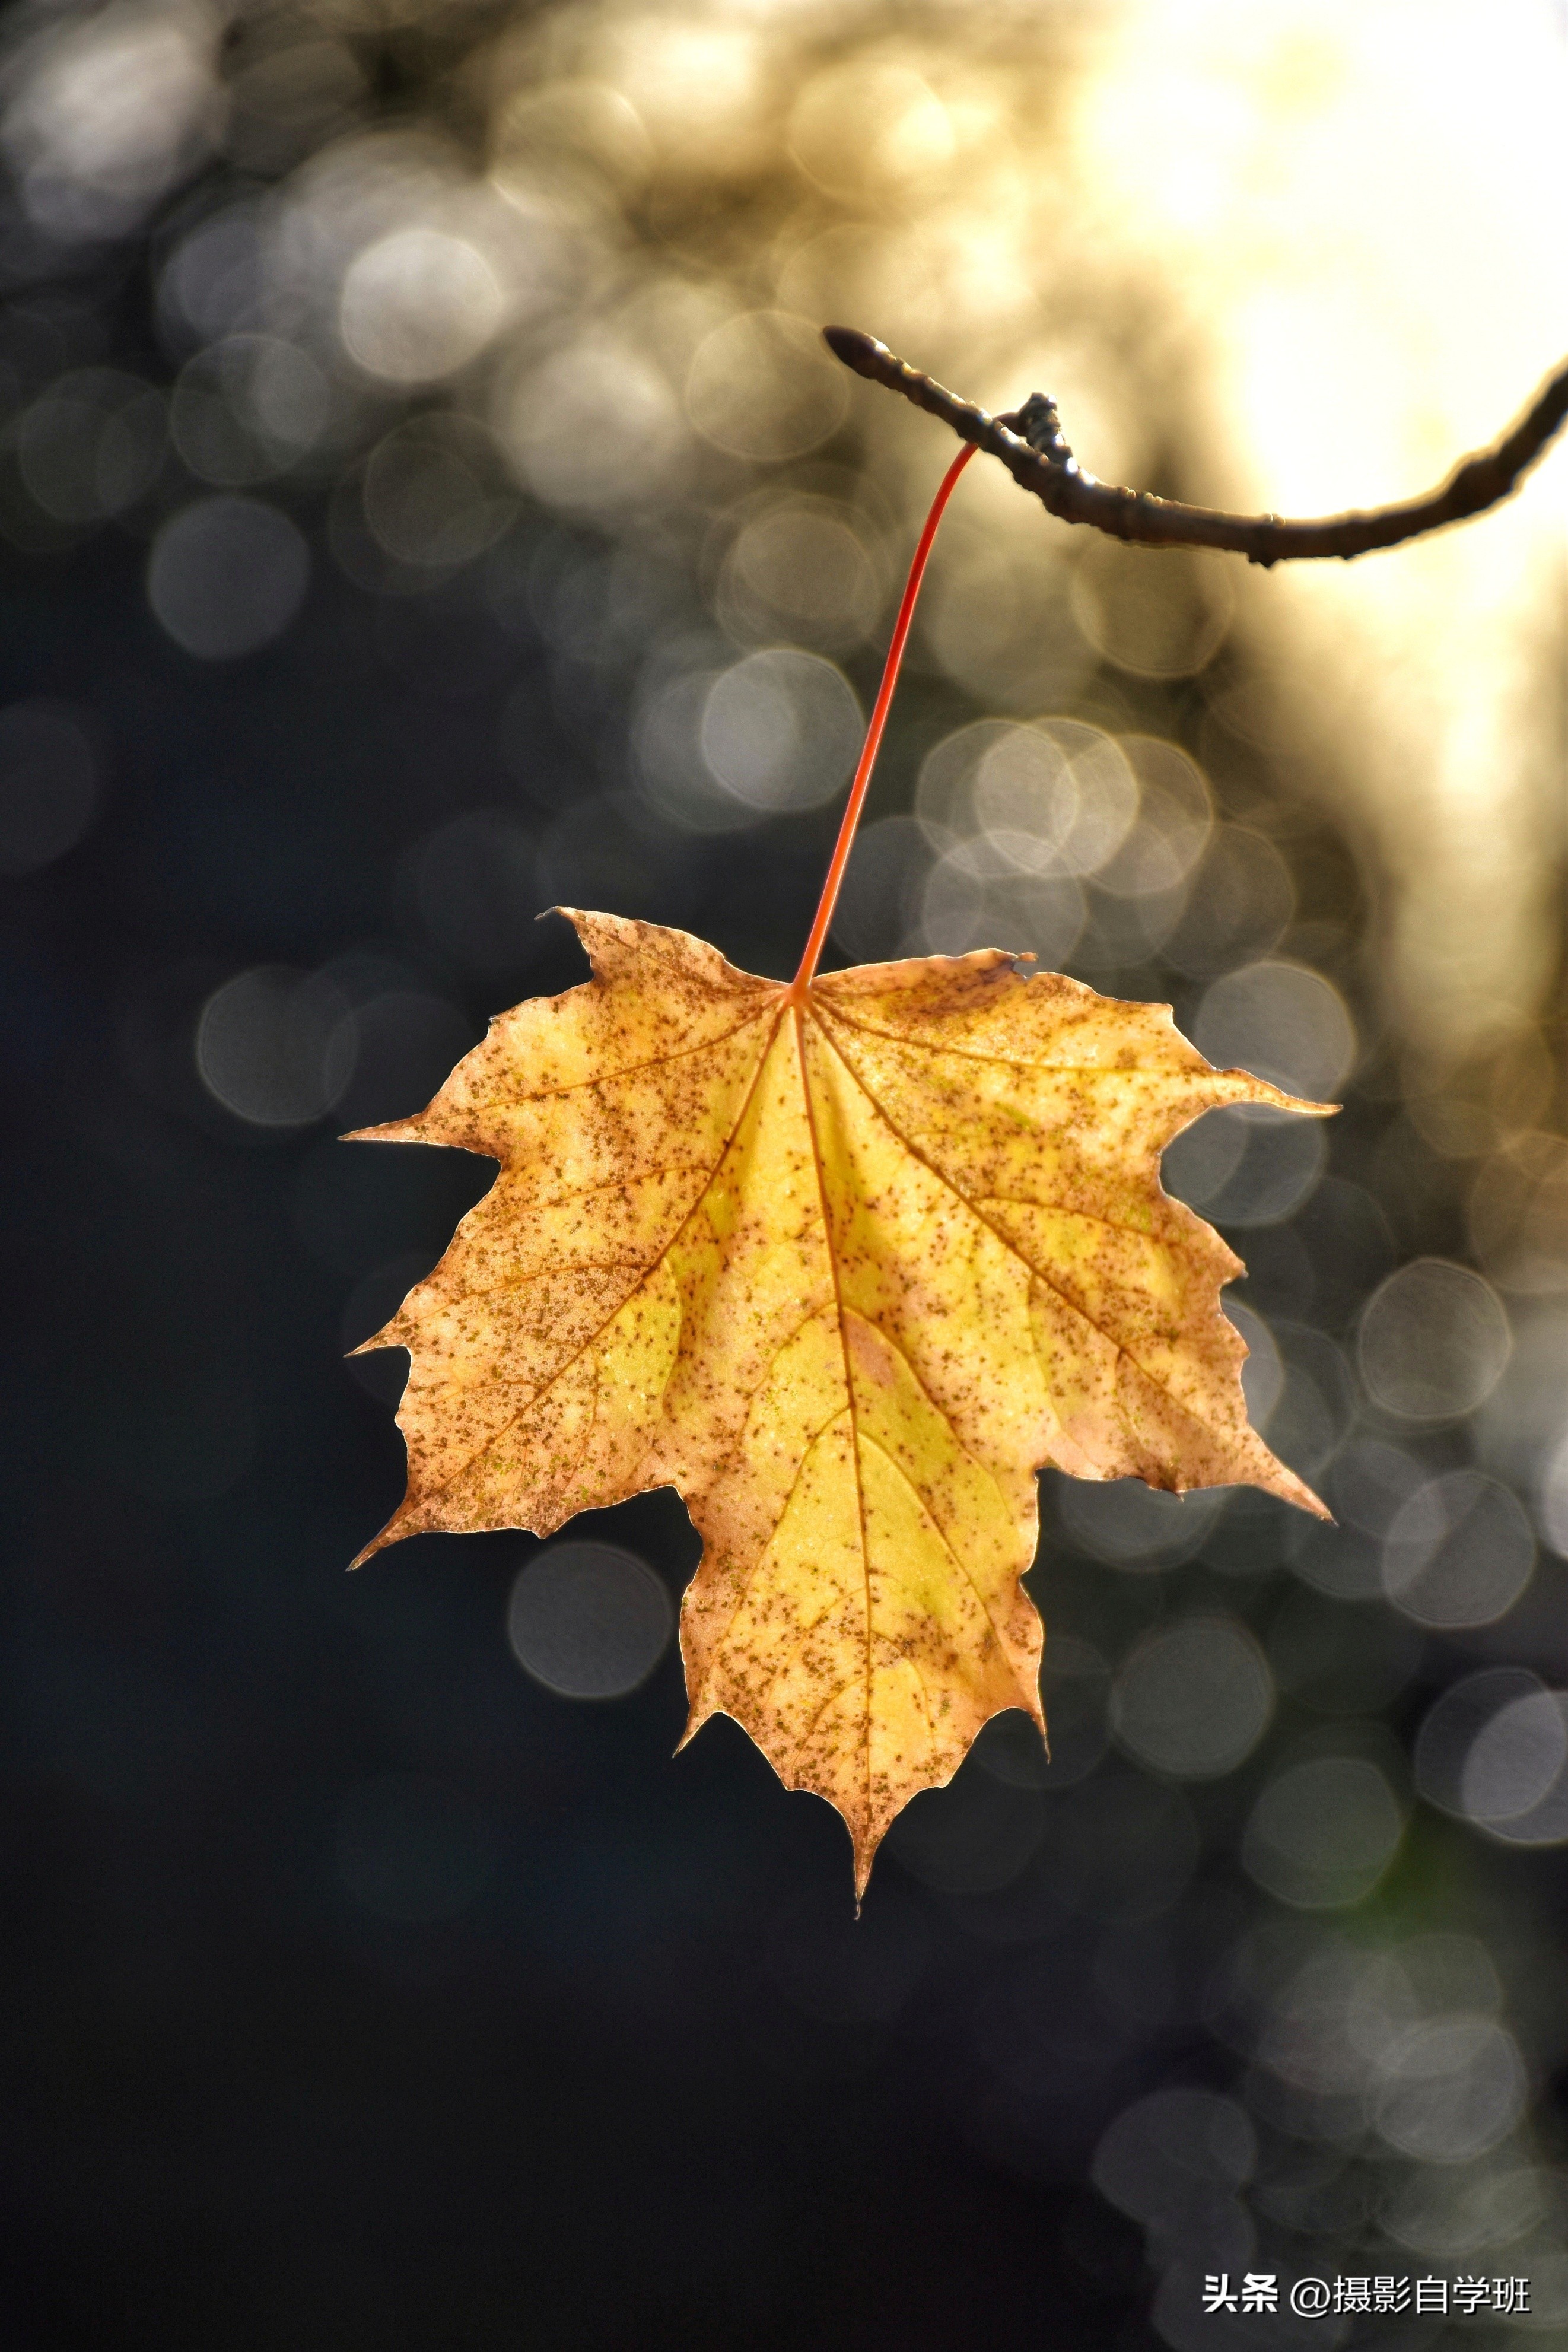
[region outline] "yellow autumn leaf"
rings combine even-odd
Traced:
[[[989,1717],[1017,1706],[1040,1722],[1040,1622],[1019,1581],[1036,1551],[1036,1472],[1047,1465],[1090,1480],[1134,1475],[1172,1491],[1246,1481],[1320,1514],[1322,1507],[1249,1425],[1239,1376],[1246,1348],[1218,1300],[1241,1265],[1216,1233],[1161,1188],[1159,1154],[1179,1130],[1212,1107],[1249,1102],[1322,1113],[1244,1072],[1215,1072],[1157,1005],[1112,1001],[1061,975],[1028,976],[1000,950],[861,968],[786,986],[743,973],[689,934],[601,914],[570,913],[594,971],[589,983],[502,1014],[421,1116],[365,1131],[367,1139],[456,1146],[499,1160],[497,1182],[371,1347],[407,1347],[408,1496],[364,1555],[421,1530],[555,1529],[571,1516],[667,1484],[681,1492],[706,1546],[681,1618],[692,1730],[720,1710],[742,1723],[787,1784],[825,1796],[850,1825],[859,1889],[887,1823],[918,1790],[947,1781]]]

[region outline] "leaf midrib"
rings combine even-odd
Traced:
[[[444,1494],[488,1451],[533,1410],[593,1347],[632,1296],[653,1277],[708,1198],[713,1184],[747,1115],[786,1012],[792,1010],[796,1020],[797,1060],[818,1191],[824,1244],[834,1286],[834,1308],[852,1422],[852,1454],[856,1465],[857,1506],[862,1533],[862,1555],[866,1572],[867,1678],[867,1726],[870,1718],[870,1622],[869,1549],[859,1473],[858,1432],[853,1412],[853,1383],[847,1353],[847,1338],[839,1268],[827,1205],[825,1168],[818,1136],[803,1050],[803,1021],[809,1013],[814,1027],[857,1091],[905,1153],[924,1169],[996,1239],[1002,1248],[1031,1278],[1040,1280],[1070,1313],[1105,1340],[1161,1393],[1171,1394],[1166,1384],[1029,1257],[957,1183],[901,1129],[831,1034],[830,1021],[842,1019],[844,1026],[894,1045],[916,1044],[934,1053],[950,1050],[929,1045],[923,1040],[906,1040],[866,1024],[854,1022],[808,999],[794,1007],[781,987],[773,1001],[776,1010],[737,1111],[714,1158],[706,1181],[683,1218],[612,1309],[526,1402],[445,1475],[425,1490],[430,1496]],[[767,1013],[766,1004],[720,1035],[688,1049],[606,1075],[610,1079],[627,1076],[719,1045]],[[1090,1212],[1060,1210],[1061,1213],[1081,1214],[1110,1230],[1130,1231]],[[1171,1397],[1206,1430],[1212,1425],[1183,1399]],[[1039,1065],[1006,1062],[1000,1066],[1025,1070],[1039,1068]],[[1143,1074],[1100,1070],[1092,1074],[1106,1076]],[[870,1789],[869,1748],[866,1759],[867,1801]],[[967,1055],[969,1059],[994,1061],[996,1057]],[[530,1096],[528,1100],[549,1099],[552,1097]],[[579,1090],[574,1087],[556,1090],[558,1094]],[[1048,1208],[1057,1204],[1028,1203]]]

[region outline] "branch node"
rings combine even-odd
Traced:
[[[906,363],[874,338],[847,327],[825,327],[824,341],[841,362],[942,419],[961,437],[1000,459],[1018,482],[1061,519],[1143,544],[1239,552],[1265,570],[1282,559],[1335,557],[1344,560],[1402,542],[1486,510],[1508,499],[1568,417],[1568,362],[1543,384],[1529,408],[1495,446],[1461,459],[1440,487],[1422,499],[1374,510],[1293,521],[1270,513],[1249,517],[1197,507],[1101,482],[1082,469],[1062,433],[1054,400],[1033,393],[1016,412],[994,417]]]

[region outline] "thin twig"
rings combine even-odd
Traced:
[[[831,325],[822,331],[831,352],[855,372],[906,397],[947,424],[960,436],[999,458],[1021,487],[1039,497],[1051,513],[1069,522],[1084,523],[1123,540],[1153,545],[1197,547],[1240,552],[1265,569],[1281,559],[1354,556],[1391,546],[1485,510],[1508,498],[1568,415],[1568,363],[1544,383],[1532,404],[1495,447],[1463,458],[1441,487],[1420,499],[1381,509],[1307,520],[1228,514],[1100,482],[1082,469],[1061,435],[1053,401],[1036,394],[1011,417],[994,417],[900,360],[880,341],[855,330]]]

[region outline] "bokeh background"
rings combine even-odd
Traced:
[[[1563,972],[1566,459],[1554,453],[1509,509],[1416,548],[1270,575],[1073,533],[977,460],[950,511],[832,945],[840,961],[1002,943],[1120,994],[1168,1001],[1204,1050],[1346,1107],[1328,1123],[1216,1113],[1171,1149],[1166,1179],[1235,1242],[1254,1416],[1337,1513],[1330,1529],[1244,1491],[1187,1498],[1042,1480],[1051,1763],[1013,1716],[894,1829],[855,1925],[842,1827],[718,1722],[672,1760],[684,1710],[670,1624],[696,1544],[673,1495],[531,1538],[420,1539],[344,1575],[402,1492],[398,1354],[344,1360],[435,1257],[490,1171],[457,1154],[341,1145],[342,1129],[417,1108],[495,1010],[583,976],[558,900],[690,926],[758,971],[794,968],[918,518],[953,446],[938,426],[833,366],[817,328],[858,324],[993,408],[1046,390],[1092,471],[1207,501],[1309,512],[1416,491],[1500,428],[1568,344],[1563,206],[1568,21],[1541,0],[1479,20],[1450,0],[923,6],[799,0],[232,0],[14,1],[0,32],[0,824],[12,1314],[5,1738],[6,2341],[139,2347],[1103,2346],[1567,2341],[1568,1198]],[[1202,2273],[1528,2275],[1528,2318],[1202,2319]]]

